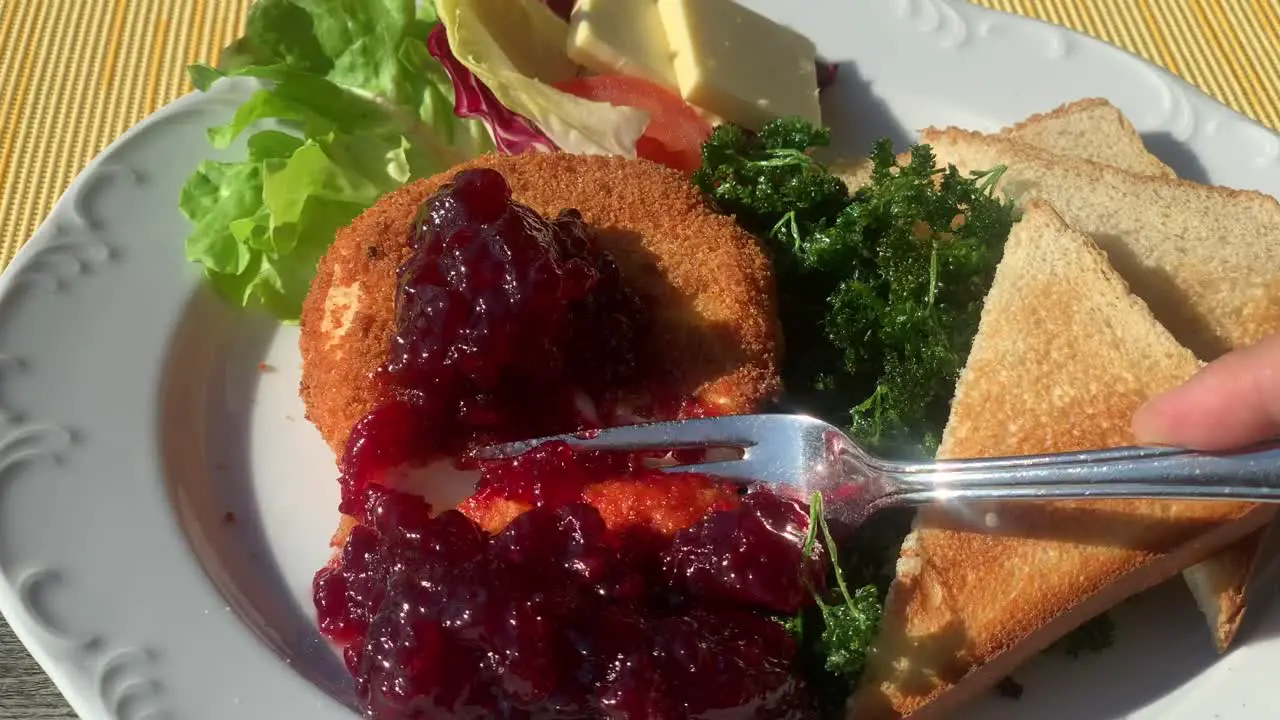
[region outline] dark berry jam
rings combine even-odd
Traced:
[[[701,494],[674,494],[637,516],[615,515],[612,524],[590,498],[625,504],[630,491],[674,478],[638,467],[593,484],[582,477],[618,461],[553,446],[535,450],[519,462],[484,468],[485,503],[497,499],[535,502],[492,534],[457,509],[434,517],[423,499],[373,484],[362,491],[366,522],[354,530],[336,563],[318,573],[313,586],[323,632],[346,647],[346,660],[368,714],[376,718],[797,718],[810,716],[813,702],[794,671],[796,643],[774,613],[793,613],[802,604],[796,590],[825,576],[825,559],[802,556],[808,513],[801,504],[767,493],[737,494],[705,477],[685,477]],[[702,497],[698,521],[673,533],[663,521],[664,511],[685,513],[691,497]]]
[[[549,444],[515,459],[472,463],[482,473],[475,492],[457,508],[436,515],[422,497],[396,488],[394,470],[442,457],[460,457],[479,444],[608,426],[628,419],[635,397],[664,397],[638,358],[648,327],[643,308],[575,210],[548,220],[512,199],[505,178],[490,169],[462,171],[426,203],[412,238],[413,253],[400,271],[396,331],[388,361],[380,373],[381,403],[354,427],[342,464],[342,511],[357,520],[338,557],[315,576],[313,590],[322,633],[342,647],[365,714],[383,720],[431,718],[799,718],[813,715],[812,697],[795,672],[796,643],[779,619],[795,614],[820,589],[828,567],[824,555],[803,548],[809,517],[804,505],[766,493],[748,494],[706,476],[658,472],[651,456],[575,452],[564,444]],[[653,419],[714,414],[689,398],[667,398],[644,409]]]
[[[382,406],[363,419],[352,431],[344,460],[344,501],[353,502],[359,490],[399,465],[459,454],[474,445],[614,424],[618,396],[630,392],[642,374],[636,354],[649,325],[643,304],[624,285],[615,260],[601,249],[577,210],[566,210],[552,220],[513,200],[504,177],[491,169],[475,169],[462,172],[426,202],[410,239],[414,252],[400,270],[396,328],[388,360],[381,371]]]

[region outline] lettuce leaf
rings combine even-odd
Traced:
[[[558,90],[552,84],[564,78],[569,66],[556,61],[566,57],[567,25],[539,0],[436,0],[438,15],[447,32],[449,44],[458,61],[475,75],[506,108],[532,121],[562,151],[584,154],[610,154],[635,157],[636,143],[650,121],[647,111],[586,100]]]
[[[437,22],[430,2],[419,10],[414,0],[256,0],[247,18],[245,35],[224,49],[219,66],[195,65],[188,69],[194,85],[202,92],[224,76],[255,77],[262,85],[225,124],[208,130],[210,145],[224,149],[248,131],[246,158],[240,162],[202,162],[180,191],[179,206],[194,226],[186,241],[187,259],[201,265],[217,292],[238,305],[262,308],[286,322],[296,321],[317,263],[338,230],[388,191],[494,148],[484,124],[453,115],[453,87],[447,72],[429,54],[426,42]]]

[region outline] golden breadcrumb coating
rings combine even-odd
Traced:
[[[424,201],[459,171],[469,167],[490,167],[504,174],[515,199],[552,218],[562,209],[577,208],[597,233],[602,246],[614,256],[629,287],[645,302],[655,320],[646,355],[672,390],[731,413],[754,412],[781,390],[777,367],[781,344],[770,263],[758,241],[728,218],[711,210],[684,175],[647,161],[608,156],[586,156],[558,153],[532,153],[515,156],[488,155],[389,193],[342,230],[324,256],[303,307],[300,346],[303,366],[301,392],[308,416],[334,451],[341,454],[351,428],[375,403],[374,371],[386,358],[394,328],[397,269],[411,252],[408,242],[412,221]]]

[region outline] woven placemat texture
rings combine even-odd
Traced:
[[[192,61],[214,59],[218,50],[239,33],[250,0],[0,0],[0,269],[31,234],[78,171],[116,136],[151,112],[191,89],[182,68]],[[1239,111],[1280,130],[1280,0],[975,0],[978,4],[1056,22],[1095,35],[1144,56],[1182,76]]]

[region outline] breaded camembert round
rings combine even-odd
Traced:
[[[653,323],[646,350],[661,361],[671,390],[727,413],[754,412],[781,390],[777,369],[780,341],[771,266],[758,241],[728,218],[711,210],[684,175],[645,160],[557,153],[531,153],[514,156],[487,155],[389,193],[338,233],[335,241],[321,261],[301,315],[302,396],[308,416],[334,451],[340,455],[352,428],[377,401],[374,373],[387,357],[395,324],[398,268],[412,252],[408,241],[415,216],[426,199],[463,169],[486,166],[504,174],[514,199],[551,218],[566,208],[576,208],[597,234],[601,247],[613,255],[628,286],[647,305]]]

